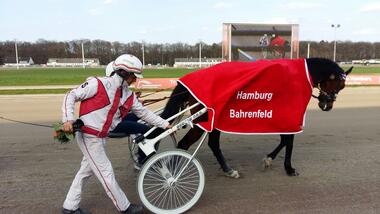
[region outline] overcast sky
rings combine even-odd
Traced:
[[[223,1],[219,0],[127,0],[0,0],[0,41],[10,40],[35,41],[41,38],[49,40],[64,41],[78,39],[99,39],[111,41],[129,42],[142,40],[153,43],[165,43],[184,42],[193,44],[201,40],[207,43],[220,42],[222,38],[222,23],[265,23],[288,24],[300,24],[300,40],[311,40],[315,41],[326,40],[330,41],[334,40],[334,30],[330,24],[338,24],[342,26],[335,31],[337,40],[380,42],[380,36],[380,16],[380,1],[370,0],[355,1],[351,0],[311,0],[297,1],[275,0],[260,1],[248,0]]]

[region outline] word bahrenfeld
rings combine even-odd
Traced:
[[[256,92],[250,92],[238,91],[237,94],[236,99],[249,100],[265,100],[270,101],[272,99],[273,95],[273,93],[269,93],[265,92],[264,93],[255,91]]]
[[[260,109],[256,111],[244,111],[240,109],[239,111],[235,111],[234,109],[230,109],[230,118],[272,118],[272,110],[260,110]]]

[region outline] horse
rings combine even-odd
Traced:
[[[319,96],[311,95],[318,100],[318,106],[323,111],[330,111],[332,108],[338,94],[345,86],[346,76],[352,71],[353,67],[352,67],[345,71],[334,62],[330,60],[322,58],[309,58],[305,59],[310,76],[312,80],[312,87],[319,89]],[[162,118],[166,119],[180,111],[179,110],[198,102],[182,84],[177,84],[172,93],[161,115]],[[291,160],[292,156],[294,138],[294,134],[281,134],[281,139],[279,145],[263,159],[264,167],[266,168],[271,166],[273,160],[275,160],[279,152],[285,147],[285,153],[284,168],[288,176],[298,176],[299,174],[297,170],[293,168]],[[223,171],[228,177],[239,178],[239,172],[230,167],[224,157],[220,148],[220,137],[221,131],[214,129],[209,134],[208,146],[209,146],[221,167]],[[178,148],[188,150],[190,146],[198,140],[205,131],[194,125],[178,143]],[[197,107],[191,110],[192,114],[200,110],[202,107],[200,104],[199,108]],[[207,120],[207,115],[204,115],[203,118],[198,118],[196,122]],[[158,135],[160,131],[155,131],[148,138],[153,137]]]
[[[286,51],[289,46],[289,42],[284,40],[279,36],[274,36],[276,37],[272,39],[271,43],[267,46],[267,50],[271,55],[273,57],[279,57],[284,58],[286,53]]]
[[[269,43],[267,47],[267,49],[271,54],[272,55],[278,58],[278,57],[283,58],[285,57],[285,55],[287,47],[291,47],[290,46],[289,42],[284,39],[279,35],[278,36],[278,32],[274,26],[273,27],[273,33]]]

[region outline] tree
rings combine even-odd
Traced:
[[[134,41],[128,43],[112,42],[101,40],[92,40],[84,39],[68,41],[50,41],[42,39],[38,39],[35,43],[18,41],[18,49],[20,57],[32,57],[36,64],[45,64],[49,58],[82,58],[82,53],[81,44],[84,44],[85,58],[98,58],[101,64],[105,65],[123,53],[130,53],[142,59],[142,43]],[[173,65],[175,58],[199,58],[199,43],[192,45],[180,42],[175,43],[144,43],[145,64],[164,64]],[[337,41],[337,46],[336,57],[337,61],[350,61],[356,59],[363,59],[380,58],[380,43],[341,41]],[[318,42],[316,41],[300,41],[300,57],[307,57],[307,44],[310,43],[310,49],[311,57],[320,57],[332,59],[333,55],[333,42],[323,41]],[[213,58],[221,58],[221,43],[206,44],[202,42],[202,57]],[[0,65],[5,57],[15,57],[15,41],[4,41],[0,43]]]

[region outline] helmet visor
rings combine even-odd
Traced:
[[[132,72],[136,77],[137,78],[143,78],[143,75],[138,73]]]

